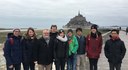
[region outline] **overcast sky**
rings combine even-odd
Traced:
[[[126,0],[0,0],[0,27],[28,27],[45,28],[49,27],[53,24],[57,24],[60,28],[64,25],[68,23],[70,19],[77,15],[78,15],[78,11],[80,11],[82,15],[86,17],[87,21],[89,21],[95,24],[97,24],[101,26],[122,25],[128,25],[128,1]]]

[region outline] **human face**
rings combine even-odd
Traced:
[[[61,32],[60,35],[62,37],[64,37],[65,33],[64,35],[64,32]]]
[[[115,38],[119,36],[116,31],[112,31],[111,34],[112,38]]]
[[[52,27],[51,30],[52,34],[53,33],[57,32],[57,28],[56,27]]]
[[[93,33],[96,33],[96,29],[91,29],[92,34]]]
[[[20,34],[20,30],[14,30],[13,35],[14,33],[14,36],[18,37]]]
[[[82,34],[82,32],[78,30],[77,33],[78,36],[81,36]]]
[[[43,33],[43,37],[45,38],[49,38],[49,31],[48,30],[44,30]]]
[[[31,30],[29,30],[28,33],[29,36],[32,37],[34,36],[34,32]]]
[[[68,35],[70,37],[73,35],[72,32],[69,32]]]

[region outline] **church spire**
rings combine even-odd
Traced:
[[[82,15],[80,13],[80,9],[78,12],[78,16]]]
[[[78,12],[78,15],[80,15],[80,9]]]

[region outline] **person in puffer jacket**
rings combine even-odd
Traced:
[[[69,46],[68,57],[67,66],[67,70],[76,70],[76,57],[78,46],[79,46],[78,43],[77,39],[75,35],[73,35],[73,30],[71,29],[70,28],[67,32],[68,37],[67,35],[68,39]]]
[[[69,48],[67,36],[65,35],[65,31],[62,29],[60,29],[58,33],[58,36],[56,37],[57,39],[55,41],[54,50],[54,54],[55,62],[56,70],[65,70],[64,67],[65,69],[65,64],[67,60],[68,54],[68,46]]]
[[[3,47],[4,52],[4,56],[6,60],[6,62],[7,70],[21,70],[22,55],[22,51],[21,40],[22,37],[20,35],[20,29],[17,28],[13,30],[13,35],[11,37],[6,40],[4,48]]]
[[[90,70],[98,70],[97,63],[98,65],[98,60],[100,56],[102,47],[102,36],[100,32],[98,31],[97,26],[98,25],[93,24],[91,27],[91,33],[87,35],[86,40],[86,48],[87,56],[89,59],[90,66]]]
[[[110,70],[115,70],[113,69],[120,70],[121,70],[121,64],[126,52],[125,44],[124,43],[119,37],[119,31],[115,29],[114,28],[111,32],[110,39],[106,41],[104,49],[106,58],[108,59]]]

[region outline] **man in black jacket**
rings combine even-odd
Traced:
[[[52,41],[54,41],[51,37],[50,39],[49,33],[50,33],[48,29],[44,29],[43,31],[43,35],[39,40],[39,46],[37,50],[37,54],[38,52],[37,56],[38,68],[40,70],[46,70],[44,69],[49,70],[51,69],[51,66],[53,61],[53,57],[54,53],[53,52],[54,48],[53,45],[54,47],[54,42]]]
[[[51,25],[50,32],[50,36],[51,38],[56,39],[57,33],[58,35],[57,29],[57,25]]]
[[[111,39],[107,40],[105,44],[105,48],[104,49],[106,58],[108,59],[110,70],[114,70],[116,67],[116,70],[121,70],[121,65],[123,57],[124,58],[126,51],[126,49],[124,43],[119,37],[119,31],[115,29],[114,28],[111,32],[111,37],[110,35]]]

